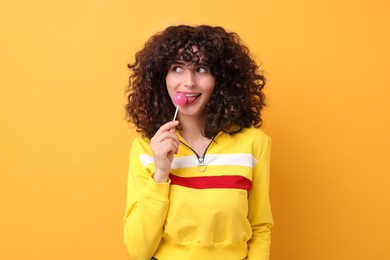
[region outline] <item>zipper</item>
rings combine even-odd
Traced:
[[[191,147],[184,142],[180,140],[180,142],[190,149],[195,155],[197,157],[198,163],[197,169],[199,172],[203,172],[206,171],[207,167],[204,162],[206,153],[208,149],[214,140],[214,137],[213,137],[208,145],[205,150],[202,156],[199,156],[197,152],[191,148]]]

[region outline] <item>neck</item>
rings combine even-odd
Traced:
[[[206,137],[202,134],[203,130],[204,130],[205,122],[204,118],[192,117],[188,117],[181,115],[180,114],[179,119],[182,130],[180,130],[180,134],[193,149],[199,154],[203,154],[204,150],[207,146],[209,143],[210,139]]]
[[[204,118],[194,117],[187,117],[184,115],[179,115],[179,118],[180,124],[182,128],[181,133],[184,138],[188,141],[186,137],[192,137],[189,139],[195,138],[201,136],[203,136],[202,133],[204,129],[205,123],[205,122]]]

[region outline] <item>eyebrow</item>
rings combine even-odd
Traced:
[[[205,63],[201,62],[184,62],[179,60],[174,62],[170,65],[172,66],[173,65],[179,65],[186,66],[188,64],[195,64],[197,66],[203,66],[207,67],[209,66]]]

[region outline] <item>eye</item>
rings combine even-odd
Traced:
[[[197,72],[203,73],[207,73],[208,72],[208,68],[204,67],[200,66],[202,67],[197,67]]]
[[[183,70],[183,68],[181,66],[177,65],[172,65],[171,70],[175,72],[182,72]]]

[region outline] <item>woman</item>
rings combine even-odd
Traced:
[[[129,121],[135,125],[140,135],[134,140],[130,154],[130,160],[126,212],[124,224],[124,236],[126,246],[132,259],[157,259],[161,260],[182,259],[225,259],[250,259],[262,260],[269,259],[270,231],[273,222],[269,199],[269,182],[270,138],[259,128],[262,124],[261,111],[265,104],[265,97],[262,91],[266,81],[247,48],[236,33],[228,32],[221,27],[180,25],[169,27],[151,37],[146,43],[143,49],[136,54],[134,63],[129,65],[131,72],[126,109]],[[185,103],[179,106],[178,120],[172,121],[176,108],[174,101],[175,95],[185,95]]]

